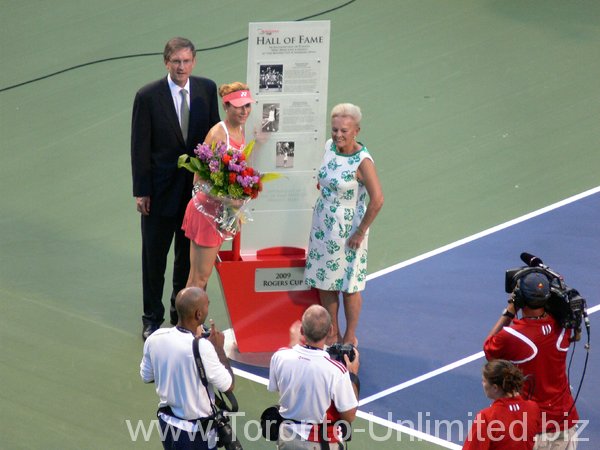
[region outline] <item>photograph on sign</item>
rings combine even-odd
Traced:
[[[259,131],[268,135],[262,137],[263,140],[269,138],[268,134],[273,133],[315,133],[323,129],[321,112],[322,104],[317,95],[288,95],[275,98],[258,98],[255,108],[261,111],[261,119]]]
[[[293,168],[294,166],[294,155],[295,141],[277,141],[275,146],[276,150],[276,168],[280,169]]]
[[[295,61],[287,63],[259,62],[258,87],[258,93],[264,95],[275,94],[282,92],[291,94],[306,93],[318,93],[320,88],[320,80],[323,68],[321,60],[312,58],[300,61]]]
[[[280,103],[266,103],[262,105],[262,113],[261,132],[276,132],[279,130],[280,108]]]
[[[259,167],[262,172],[278,172],[285,178],[291,173],[298,171],[304,171],[311,172],[316,175],[315,171],[321,162],[324,151],[324,144],[319,148],[316,133],[263,133],[268,137],[257,144],[250,159],[252,167]],[[265,185],[259,199],[281,184],[281,178]],[[287,154],[287,163],[284,159]]]
[[[283,85],[283,64],[265,64],[260,66],[259,85],[259,93],[276,92],[281,92]]]

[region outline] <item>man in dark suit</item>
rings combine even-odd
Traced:
[[[197,144],[203,141],[210,128],[220,120],[216,84],[210,79],[190,76],[196,62],[194,44],[187,39],[178,37],[167,41],[163,56],[168,76],[145,86],[137,92],[134,102],[132,116],[131,150],[133,189],[137,210],[141,215],[143,296],[144,312],[142,318],[144,340],[159,327],[164,319],[165,310],[162,300],[167,257],[173,238],[175,243],[170,316],[171,324],[177,324],[177,315],[174,305],[177,293],[186,286],[189,270],[189,241],[184,235],[181,226],[185,210],[191,195],[193,176],[188,171],[177,168],[178,157],[185,153],[192,155]]]

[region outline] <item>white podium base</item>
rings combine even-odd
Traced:
[[[258,367],[269,367],[271,358],[274,352],[267,352],[239,353],[234,332],[232,328],[229,328],[223,331],[225,337],[224,350],[227,357],[234,361]]]

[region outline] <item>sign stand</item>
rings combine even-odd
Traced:
[[[287,345],[289,341],[289,328],[295,321],[299,320],[308,306],[319,303],[317,291],[306,287],[303,280],[305,260],[305,249],[291,247],[276,247],[259,250],[252,256],[241,256],[235,241],[240,239],[240,232],[234,239],[231,250],[220,251],[216,266],[234,334],[228,338],[236,343],[229,342],[230,349],[228,356],[243,363],[242,353],[266,353],[270,356],[276,350]]]
[[[243,243],[239,233],[233,239],[231,250],[219,251],[216,266],[232,327],[225,344],[231,359],[255,365],[265,365],[274,351],[289,344],[289,328],[311,304],[319,303],[318,293],[304,284],[304,268],[314,203],[318,195],[316,175],[325,145],[330,34],[330,21],[249,23],[248,43],[247,82],[256,102],[245,128],[246,135],[258,143],[251,155],[251,165],[261,172],[278,172],[282,177],[265,185],[263,192],[249,204],[252,222],[244,225]]]

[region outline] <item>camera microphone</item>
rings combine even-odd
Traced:
[[[528,253],[524,252],[520,254],[520,258],[527,266],[532,267],[540,267],[545,268],[546,266],[544,265],[542,260],[538,257]]]

